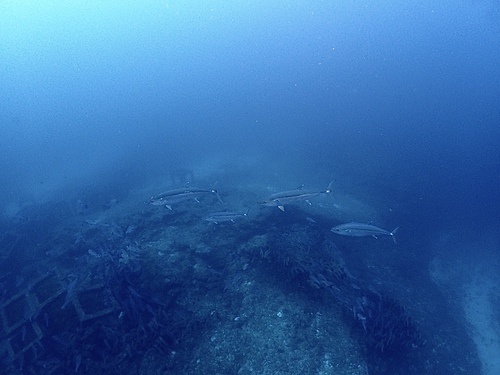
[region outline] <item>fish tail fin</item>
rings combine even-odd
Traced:
[[[218,192],[216,193],[217,199],[220,201],[218,202],[224,203],[224,202],[221,198]]]
[[[325,189],[325,193],[331,193],[331,191],[333,184],[335,180],[332,180],[329,184],[326,190]]]
[[[214,193],[219,201],[219,202],[224,203],[219,194],[218,190],[214,189],[212,189],[211,192]]]
[[[390,234],[392,238],[394,243],[397,245],[396,236],[395,237],[396,233],[400,227],[396,227],[391,233],[390,231]]]
[[[217,199],[222,203],[224,203],[221,198],[217,189],[216,189],[218,182],[217,180],[214,184],[212,189],[211,192],[216,194]]]

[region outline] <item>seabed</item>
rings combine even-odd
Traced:
[[[30,219],[6,226],[1,238],[2,264],[12,271],[2,277],[0,352],[2,373],[29,374],[332,374],[340,375],[390,374],[479,374],[480,363],[473,342],[461,325],[453,306],[447,303],[424,267],[415,271],[415,259],[395,249],[391,240],[338,238],[328,230],[347,213],[338,210],[349,205],[348,200],[332,203],[327,196],[310,205],[306,203],[290,206],[283,212],[271,207],[252,207],[247,218],[234,223],[213,224],[203,220],[208,213],[228,209],[244,211],[260,199],[254,192],[235,189],[229,193],[221,190],[222,204],[212,197],[179,203],[171,211],[163,207],[146,205],[135,195],[101,208],[91,207],[75,215],[74,204],[48,203],[34,206],[21,213]],[[411,285],[405,267],[420,281],[418,289]],[[33,241],[25,240],[29,230]]]

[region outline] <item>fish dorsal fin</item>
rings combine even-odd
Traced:
[[[279,205],[277,206],[283,213],[285,211],[285,207],[283,205]]]
[[[219,201],[219,202],[224,204],[224,202],[221,198],[217,190],[213,189],[212,188],[212,192],[216,194],[216,196]]]

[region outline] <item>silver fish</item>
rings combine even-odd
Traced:
[[[332,232],[340,235],[356,237],[373,236],[371,237],[377,238],[381,235],[387,235],[392,237],[394,243],[397,243],[395,235],[399,227],[395,228],[392,232],[382,229],[373,225],[353,222],[349,223],[343,224],[331,228]]]
[[[208,215],[204,218],[204,220],[217,224],[223,222],[229,222],[229,221],[234,223],[237,220],[247,217],[248,211],[246,213],[236,212],[220,212],[212,213]]]
[[[284,211],[284,205],[300,201],[305,201],[309,203],[309,199],[317,196],[320,194],[327,194],[331,192],[333,181],[331,181],[326,190],[322,191],[310,191],[302,189],[301,187],[294,190],[285,191],[273,194],[267,199],[259,203],[266,206],[277,207],[282,211]]]
[[[192,199],[199,202],[198,198],[203,195],[211,193],[216,194],[216,195],[220,202],[221,200],[216,189],[207,190],[194,187],[187,187],[183,188],[170,190],[152,197],[150,198],[149,203],[153,205],[165,206],[172,211],[172,204],[178,203]]]

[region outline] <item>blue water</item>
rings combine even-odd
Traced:
[[[475,345],[485,328],[473,323],[481,318],[467,315],[468,288],[474,280],[492,292],[481,300],[483,310],[491,308],[491,327],[498,327],[500,312],[495,307],[500,287],[496,274],[500,263],[500,5],[494,1],[420,1],[416,3],[392,1],[241,1],[237,3],[217,1],[111,1],[33,2],[4,1],[0,3],[0,223],[4,248],[23,247],[17,256],[6,250],[0,260],[3,303],[21,289],[37,276],[36,262],[46,262],[51,250],[67,242],[73,250],[49,261],[66,279],[72,271],[72,259],[83,259],[90,247],[78,247],[76,228],[89,243],[88,220],[107,221],[93,245],[97,255],[110,251],[101,238],[119,241],[109,225],[111,210],[126,244],[142,247],[154,237],[131,238],[133,230],[155,232],[176,222],[185,233],[199,233],[197,217],[221,210],[248,212],[253,227],[234,239],[242,242],[272,226],[290,231],[288,220],[319,225],[317,236],[330,236],[329,227],[347,221],[367,222],[391,230],[398,226],[399,255],[382,247],[379,253],[356,254],[358,239],[328,237],[337,244],[354,276],[366,285],[384,274],[384,283],[397,284],[388,274],[369,273],[389,266],[408,290],[433,287],[437,293],[457,293],[455,310],[449,314],[478,328],[470,332],[463,326],[463,341],[469,336],[470,369],[481,363],[484,375],[494,374],[500,365],[492,359],[499,353],[498,330],[489,349]],[[216,186],[225,205],[204,198],[200,208],[188,201],[170,213],[143,204],[150,196],[189,182],[208,189]],[[311,190],[323,190],[334,179],[332,195],[293,205],[283,213],[274,208],[253,207],[254,203],[274,193],[302,185]],[[42,359],[30,358],[10,364],[8,352],[0,351],[9,370],[25,373],[40,360],[58,356],[46,348]],[[84,352],[60,368],[90,374],[90,353]],[[370,375],[391,368],[394,374],[408,369],[377,362],[371,362]],[[385,291],[404,302],[416,296],[388,286]],[[193,359],[184,354],[173,368],[188,373]],[[225,225],[223,239],[235,234]],[[23,274],[23,280],[14,281],[12,271]],[[195,371],[223,371],[208,366]],[[373,269],[367,273],[361,264],[366,261]],[[2,333],[0,339],[9,341],[9,333]],[[60,229],[67,223],[73,223],[71,229]],[[436,302],[435,311],[446,308]],[[436,367],[430,373],[449,370]],[[190,172],[181,176],[179,168]],[[270,260],[282,262],[271,254]]]

